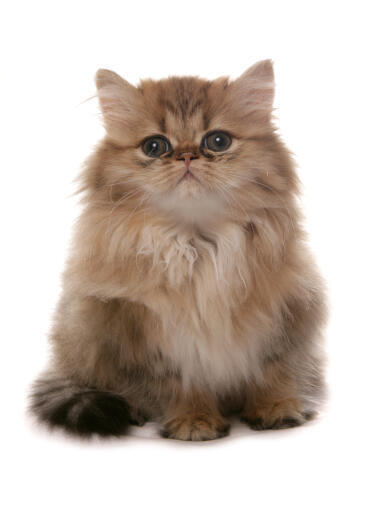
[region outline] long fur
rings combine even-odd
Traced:
[[[208,439],[223,435],[228,429],[226,414],[236,410],[254,427],[283,427],[302,423],[313,416],[323,395],[322,361],[320,342],[325,313],[322,283],[305,242],[297,201],[298,183],[291,156],[279,138],[272,122],[273,74],[270,61],[258,63],[232,83],[224,77],[212,82],[192,77],[142,81],[136,88],[110,71],[99,71],[97,85],[107,134],[85,166],[80,182],[85,205],[75,229],[73,245],[64,275],[63,291],[51,334],[54,356],[48,383],[36,384],[32,406],[40,418],[78,433],[75,419],[79,415],[69,407],[57,424],[48,411],[63,400],[64,386],[59,393],[52,390],[60,379],[70,382],[66,398],[88,404],[95,391],[101,399],[116,394],[123,432],[128,421],[137,416],[151,417],[163,423],[163,435],[183,439]],[[232,134],[232,146],[223,153],[212,153],[201,146],[202,135],[218,128]],[[161,133],[171,141],[171,153],[155,159],[145,156],[140,145],[144,137]],[[183,162],[178,158],[184,150],[201,154],[190,166],[199,181],[191,180],[177,184],[183,173]]]

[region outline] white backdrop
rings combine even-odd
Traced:
[[[2,510],[89,510],[106,509],[215,510],[219,509],[286,510],[366,509],[367,407],[367,221],[367,32],[363,1],[203,1],[99,1],[12,1],[0,3],[0,52],[1,276],[2,325],[1,338],[1,455],[3,472],[0,498]],[[46,337],[53,307],[59,292],[59,282],[72,225],[78,211],[72,181],[93,145],[103,135],[96,100],[84,101],[95,94],[94,73],[100,67],[113,69],[134,83],[141,77],[157,78],[173,74],[197,74],[210,79],[225,74],[235,78],[257,59],[274,59],[277,88],[275,107],[282,136],[295,154],[304,188],[303,202],[311,243],[329,287],[331,314],[327,333],[330,397],[328,407],[319,420],[300,428],[278,432],[253,432],[238,423],[227,439],[199,444],[157,439],[154,426],[134,430],[131,436],[108,442],[81,443],[40,429],[25,415],[26,395],[29,384],[46,363],[48,352]]]

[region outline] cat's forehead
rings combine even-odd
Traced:
[[[214,112],[213,97],[214,91],[217,87],[213,82],[195,77],[174,77],[163,80],[155,81],[150,80],[141,82],[140,89],[143,94],[151,119],[156,126],[160,133],[164,133],[179,142],[184,139],[197,140],[205,131],[209,129],[211,118]]]

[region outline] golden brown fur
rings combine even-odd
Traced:
[[[68,389],[78,387],[78,395],[97,390],[105,396],[117,395],[125,400],[130,420],[140,422],[148,417],[161,421],[164,436],[181,439],[209,439],[224,435],[229,427],[224,415],[236,410],[254,427],[284,427],[302,423],[316,411],[323,392],[319,343],[324,310],[320,279],[304,241],[297,204],[298,183],[292,160],[272,125],[273,73],[270,61],[258,63],[232,83],[224,77],[212,82],[193,77],[144,80],[135,88],[110,71],[98,71],[97,86],[107,134],[87,163],[81,179],[85,206],[76,227],[73,246],[64,276],[64,287],[51,336],[54,350],[53,369],[35,387],[33,407],[43,419],[78,432],[85,409]],[[228,150],[217,154],[200,145],[204,134],[216,129],[231,133],[232,143]],[[172,144],[170,152],[158,158],[148,158],[141,149],[141,141],[151,135],[164,135]],[[192,153],[191,169],[198,178],[179,181],[185,165],[179,158],[184,151]],[[89,432],[101,432],[92,420]],[[65,381],[60,392],[54,381]]]

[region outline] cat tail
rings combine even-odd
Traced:
[[[49,372],[41,376],[33,385],[30,396],[30,411],[42,422],[53,428],[60,428],[71,434],[86,437],[96,434],[104,437],[111,436],[120,436],[126,431],[131,421],[129,405],[120,395],[87,387],[80,386],[70,379],[57,374]]]

